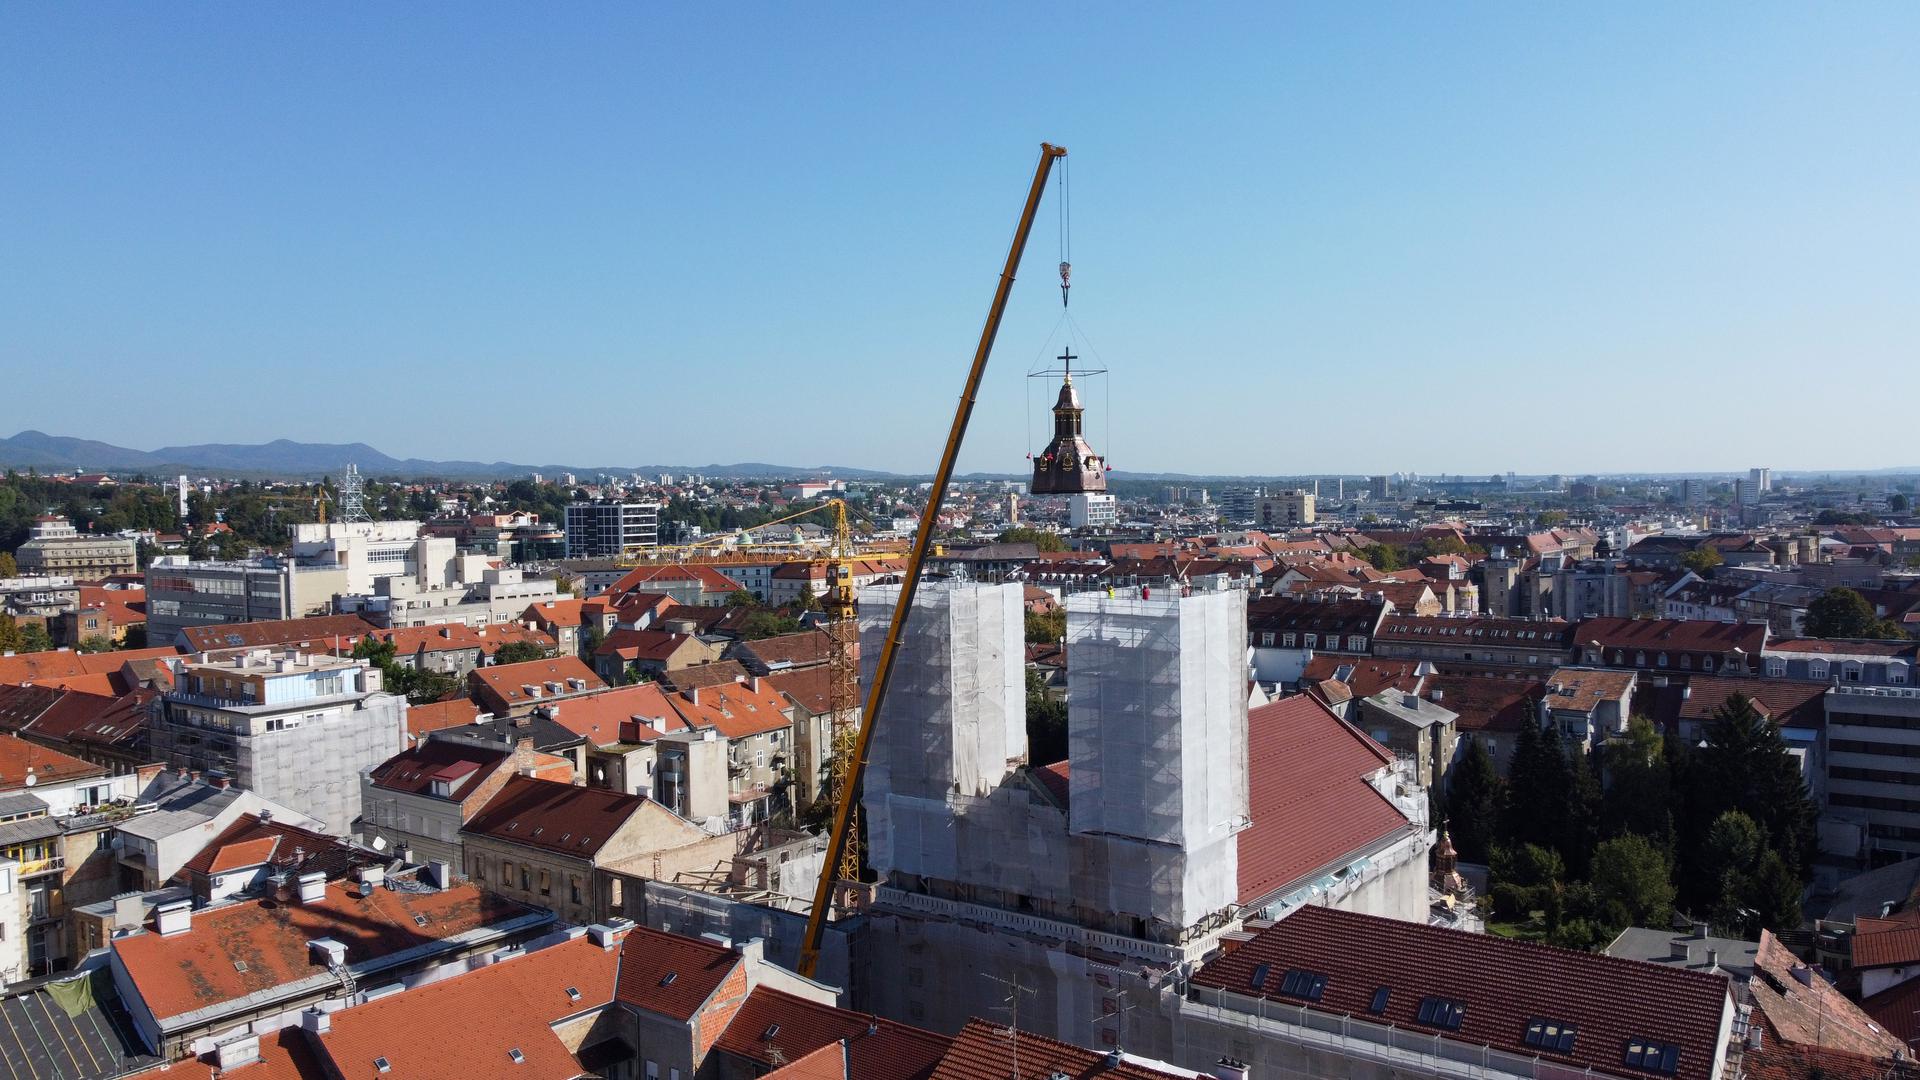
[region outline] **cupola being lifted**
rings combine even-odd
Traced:
[[[1055,435],[1044,451],[1035,457],[1030,492],[1034,495],[1072,494],[1107,491],[1106,464],[1082,436],[1084,411],[1072,377],[1072,361],[1077,358],[1067,349],[1061,355],[1063,381],[1053,410]]]

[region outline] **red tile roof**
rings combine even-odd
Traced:
[[[450,786],[449,800],[458,801],[466,797],[507,758],[507,751],[499,748],[478,746],[449,740],[431,740],[395,755],[369,771],[368,776],[374,787],[432,797],[435,780],[445,780]]]
[[[396,656],[411,656],[423,653],[476,651],[481,656],[492,656],[504,645],[514,642],[526,642],[550,651],[557,648],[556,640],[542,631],[529,629],[517,623],[499,623],[477,628],[465,624],[451,623],[442,625],[373,630],[364,636],[394,644]],[[350,655],[356,642],[346,639],[335,651],[340,655]]]
[[[806,630],[742,643],[737,647],[742,651],[747,652],[771,669],[778,664],[796,667],[828,663],[831,637],[823,630]]]
[[[319,902],[305,903],[268,900],[245,901],[193,912],[191,929],[172,937],[150,932],[115,938],[111,943],[146,1006],[159,1021],[276,988],[326,972],[312,958],[309,942],[326,936],[345,944],[347,963],[360,963],[530,914],[532,910],[464,884],[441,892],[417,893],[378,888],[363,898],[340,883],[333,883]]]
[[[592,859],[608,840],[650,801],[642,796],[516,775],[463,827],[462,832],[541,849],[583,859]]]
[[[617,656],[628,662],[644,660],[666,663],[693,638],[688,635],[652,630],[616,629],[607,635],[595,651],[595,656]]]
[[[825,665],[813,667],[779,672],[763,678],[762,684],[795,701],[810,714],[820,716],[831,710],[831,672]]]
[[[1746,986],[1757,1014],[1763,1016],[1773,1035],[1784,1042],[1800,1045],[1817,1045],[1870,1056],[1887,1057],[1906,1050],[1905,1043],[1871,1018],[1819,973],[1813,971],[1769,932],[1763,931],[1754,962],[1754,973]]]
[[[410,706],[407,712],[408,734],[416,739],[434,731],[471,724],[480,713],[480,708],[469,699],[460,698],[452,700]]]
[[[387,859],[377,853],[332,836],[276,821],[262,821],[259,816],[248,814],[238,818],[183,865],[183,871],[203,875],[220,872],[216,867],[230,868],[258,863],[259,841],[268,840],[275,845],[268,853],[277,869],[294,873],[323,872],[330,879],[341,878],[362,867],[384,865]],[[227,848],[242,847],[240,852],[228,856]],[[251,858],[251,861],[235,862],[235,858]]]
[[[87,778],[107,776],[107,768],[8,734],[0,737],[0,791],[25,790],[30,772],[35,785],[61,783]]]
[[[1796,680],[1695,675],[1654,691],[1649,714],[1664,725],[1685,721],[1705,723],[1735,694],[1746,696],[1761,714],[1772,719],[1782,727],[1810,728],[1819,729],[1825,726],[1825,683]]]
[[[1747,1051],[1741,1059],[1741,1073],[1745,1080],[1911,1080],[1920,1074],[1911,1060],[1897,1062],[1889,1058],[1876,1058],[1832,1049],[1786,1045],[1768,1041],[1761,1049]]]
[[[1545,695],[1545,684],[1537,679],[1512,679],[1480,676],[1440,674],[1428,677],[1423,687],[1424,695],[1457,715],[1456,727],[1461,733],[1484,732],[1516,733],[1536,716],[1534,703]]]
[[[741,682],[752,676],[737,660],[722,660],[666,671],[659,676],[672,690],[683,690],[692,688]]]
[[[1411,691],[1420,682],[1415,673],[1421,662],[1417,660],[1376,660],[1360,657],[1321,654],[1314,657],[1305,668],[1300,681],[1305,686],[1335,679],[1336,673],[1345,668],[1353,669],[1344,680],[1353,697],[1365,698],[1389,688]]]
[[[122,696],[110,696],[74,691],[66,692],[32,724],[32,730],[36,735],[81,744],[131,746],[145,730],[149,719],[148,706],[158,693],[146,690],[137,690]]]
[[[1480,644],[1518,649],[1533,648],[1549,651],[1565,651],[1573,646],[1575,624],[1554,620],[1535,620],[1483,617],[1416,616],[1394,613],[1383,621],[1377,635],[1379,641],[1451,644]]]
[[[698,688],[667,696],[666,701],[689,728],[710,726],[731,740],[791,727],[786,700],[763,680],[757,687],[750,683],[727,684]]]
[[[702,592],[730,594],[743,588],[740,584],[712,567],[701,564],[662,564],[634,568],[600,595],[610,598],[646,591],[640,587],[650,584],[694,582],[700,584]]]
[[[616,997],[622,1003],[682,1022],[691,1020],[741,961],[731,950],[709,942],[639,927],[629,932],[622,945]]]
[[[1636,672],[1585,668],[1563,667],[1555,670],[1546,681],[1546,706],[1551,709],[1590,713],[1602,702],[1625,703],[1638,680]]]
[[[513,664],[474,668],[469,677],[478,702],[497,711],[548,699],[544,686],[550,682],[560,683],[560,696],[595,690],[604,690],[608,685],[577,657],[568,656]],[[586,691],[576,691],[567,686],[567,679],[580,679],[586,682]],[[534,697],[523,691],[526,684],[542,689],[542,697]]]
[[[1597,641],[1605,649],[1656,650],[1727,655],[1738,649],[1751,658],[1761,655],[1768,637],[1767,625],[1756,623],[1727,623],[1703,620],[1595,618],[1577,623],[1574,642],[1581,648]]]
[[[673,730],[683,727],[673,721],[674,713],[665,702],[663,690],[655,684],[640,684],[574,698],[556,705],[552,720],[585,739],[593,746],[604,746],[623,741],[649,741],[660,732],[656,725],[639,740],[627,740],[634,716],[644,716],[651,722],[664,719]]]
[[[1859,1005],[1875,1022],[1894,1038],[1909,1046],[1920,1036],[1920,979],[1909,979],[1885,989],[1863,1000]]]
[[[332,1014],[329,1032],[320,1038],[324,1052],[340,1077],[377,1077],[374,1060],[385,1057],[396,1080],[478,1080],[489,1076],[533,1080],[571,1080],[585,1071],[552,1028],[558,1021],[604,1006],[612,1000],[618,954],[583,937]],[[457,1037],[436,1038],[428,1033],[447,1030],[447,1025],[458,1025]],[[518,1049],[522,1060],[516,1065],[509,1053]],[[569,986],[578,992],[578,1001],[567,993]]]
[[[372,624],[358,615],[332,615],[297,619],[204,625],[182,629],[180,639],[186,651],[201,652],[246,647],[295,646],[315,650],[329,650],[336,639],[352,642],[375,628]]]
[[[1064,809],[1070,806],[1070,782],[1071,772],[1070,761],[1063,760],[1052,764],[1035,767],[1032,771],[1034,779],[1039,782],[1054,799],[1057,804]]]
[[[0,684],[48,683],[55,680],[86,676],[113,676],[125,664],[132,661],[181,656],[177,649],[169,647],[86,654],[63,650],[26,653],[10,657],[0,657]]]
[[[1731,984],[1722,976],[1320,907],[1295,910],[1238,948],[1206,965],[1193,979],[1196,985],[1303,1007],[1326,1014],[1351,1016],[1461,1043],[1611,1075],[1623,1075],[1624,1052],[1629,1040],[1648,1039],[1680,1047],[1676,1075],[1683,1080],[1705,1080],[1712,1075]],[[1536,1018],[1573,1026],[1577,1030],[1570,1053],[1542,1050],[1525,1043],[1526,1027]],[[1421,1001],[1431,995],[1465,1006],[1459,1029],[1448,1033],[1418,1020]],[[1314,1003],[1281,993],[1283,976],[1292,969],[1326,976],[1322,997]],[[1383,1010],[1370,1008],[1380,988],[1390,990]],[[1256,974],[1265,975],[1258,990],[1252,985]]]
[[[1906,922],[1863,918],[1856,919],[1856,932],[1851,941],[1852,968],[1862,969],[1920,964],[1920,928]]]
[[[1006,1027],[975,1018],[967,1023],[931,1074],[932,1080],[1046,1080],[1059,1074],[1079,1080],[1189,1080],[1193,1073],[1159,1068],[1138,1059],[1124,1058],[1114,1063],[1107,1054],[1022,1031],[1010,1038]]]
[[[572,597],[564,597],[530,605],[521,615],[522,621],[531,621],[544,627],[578,627],[584,625],[583,609],[585,599]]]
[[[716,1049],[765,1067],[797,1059],[848,1039],[854,1069],[851,1075],[863,1080],[922,1080],[930,1074],[950,1045],[948,1038],[902,1024],[816,1002],[765,986],[755,988],[715,1045]]]
[[[229,871],[267,863],[278,846],[280,839],[276,836],[265,836],[207,849],[206,854],[212,856],[203,862],[207,874],[220,874]]]
[[[1295,695],[1249,711],[1248,726],[1251,825],[1239,835],[1238,848],[1240,902],[1252,904],[1379,844],[1414,826],[1363,778],[1390,764],[1393,756],[1307,695]]]

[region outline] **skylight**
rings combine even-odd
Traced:
[[[1422,1024],[1450,1030],[1458,1030],[1464,1018],[1465,1004],[1448,999],[1430,996],[1422,999],[1417,1016],[1417,1021]]]
[[[1625,1062],[1628,1066],[1662,1074],[1671,1075],[1676,1072],[1680,1050],[1677,1046],[1634,1037],[1627,1042]]]
[[[1300,969],[1290,969],[1284,976],[1280,992],[1285,995],[1311,1001],[1317,1001],[1321,999],[1327,983],[1327,976],[1317,973]]]
[[[776,1022],[769,1025],[764,1032],[762,1036],[762,1040],[770,1040],[777,1036],[780,1030],[780,1024]]]
[[[1249,987],[1256,990],[1262,989],[1270,971],[1270,965],[1262,963],[1255,966],[1249,980]]]
[[[669,971],[662,976],[658,985],[662,987],[670,986],[677,979],[677,972]]]
[[[581,994],[577,987],[571,986],[565,987],[565,992],[571,1002],[576,1002],[581,999]]]
[[[1382,986],[1376,989],[1369,1004],[1369,1012],[1376,1015],[1384,1013],[1388,1004],[1391,992],[1389,987]]]
[[[390,1071],[391,1066],[389,1061],[385,1056],[375,1058],[373,1063],[378,1073],[386,1073]]]
[[[508,1054],[511,1061],[515,1064],[523,1064],[525,1061],[525,1056],[518,1047],[509,1049]]]
[[[1529,1022],[1524,1037],[1525,1044],[1541,1049],[1564,1054],[1571,1053],[1577,1031],[1576,1026],[1557,1021],[1539,1018],[1534,1018]]]

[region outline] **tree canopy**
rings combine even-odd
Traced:
[[[1844,587],[1836,587],[1829,590],[1809,603],[1803,631],[1808,637],[1825,638],[1873,638],[1900,639],[1908,636],[1898,622],[1878,617],[1870,602],[1860,592]]]
[[[1067,550],[1067,544],[1059,534],[1026,526],[1016,526],[1005,530],[996,537],[996,541],[1002,543],[1016,543],[1027,542],[1035,544],[1039,552],[1062,552]]]

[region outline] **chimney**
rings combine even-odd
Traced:
[[[385,880],[385,868],[378,866],[370,866],[359,869],[358,878],[363,896],[368,895],[383,884]]]
[[[1697,939],[1704,939],[1708,936],[1709,924],[1704,921],[1697,921],[1692,924],[1693,937]]]
[[[1410,711],[1417,711],[1419,703],[1419,699],[1416,693],[1407,693],[1403,695],[1403,706]]]
[[[1248,1080],[1250,1073],[1248,1065],[1244,1062],[1228,1057],[1222,1057],[1213,1065],[1212,1074],[1218,1080]]]
[[[1436,688],[1430,692],[1430,699],[1436,703],[1441,703],[1444,699],[1444,689]]]
[[[217,1067],[223,1072],[260,1061],[258,1034],[249,1034],[215,1046],[215,1056]]]
[[[115,931],[137,928],[143,921],[146,909],[141,895],[138,891],[117,894],[113,899],[113,923],[111,929]]]
[[[317,903],[325,896],[326,876],[321,872],[311,872],[300,875],[297,880],[299,901],[303,904]]]
[[[1719,951],[1715,948],[1709,948],[1707,951],[1707,959],[1709,970],[1716,972],[1719,970],[1718,957],[1719,959]]]
[[[454,882],[450,864],[443,860],[435,860],[428,864],[430,875],[436,887],[442,890],[450,888]]]
[[[154,915],[156,931],[162,936],[173,936],[190,931],[192,916],[192,900],[180,899],[156,907]]]
[[[1690,963],[1692,958],[1692,947],[1689,941],[1682,939],[1671,941],[1670,954],[1671,959]]]
[[[330,1013],[321,1010],[317,1005],[302,1011],[300,1015],[300,1025],[303,1031],[312,1035],[324,1035],[330,1033]]]
[[[345,964],[346,959],[346,944],[330,937],[323,937],[308,941],[310,953],[317,962],[329,967]]]

